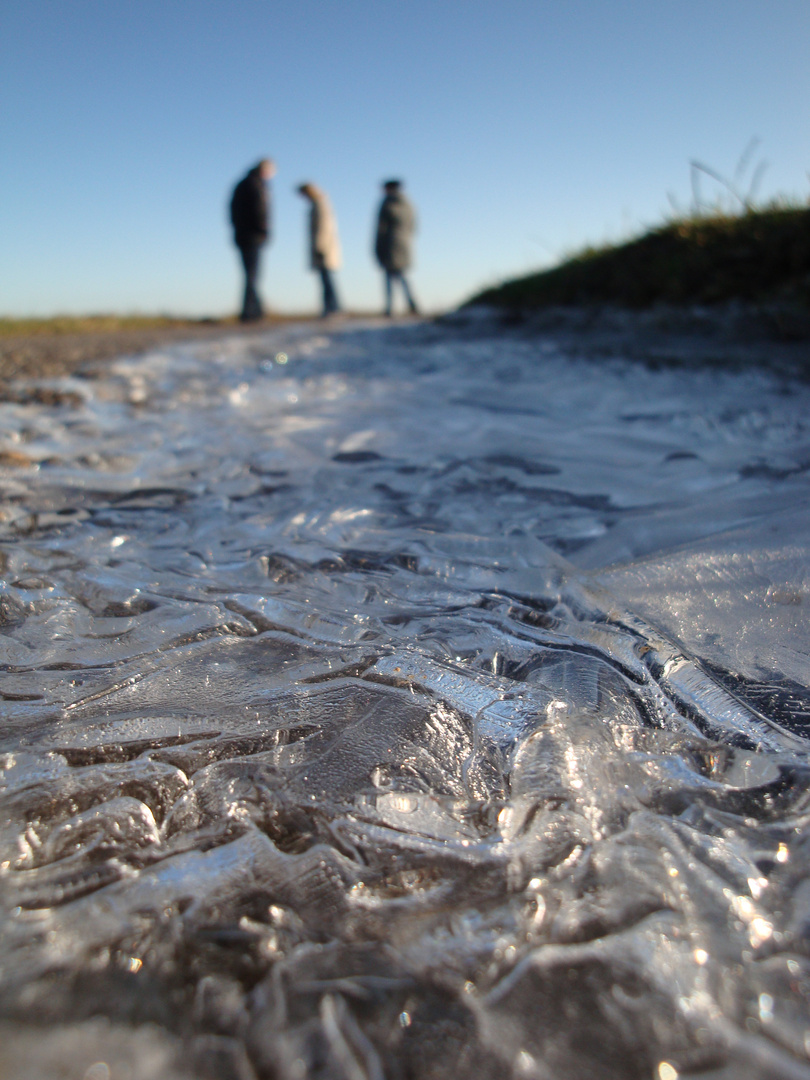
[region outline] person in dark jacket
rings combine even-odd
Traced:
[[[402,191],[402,182],[398,180],[388,180],[383,185],[385,194],[379,210],[375,243],[375,254],[378,262],[385,272],[386,300],[386,315],[392,315],[393,284],[399,282],[411,313],[417,313],[418,309],[404,273],[412,264],[412,240],[416,225],[415,213],[411,204]]]
[[[271,203],[269,183],[276,171],[275,163],[269,159],[262,159],[235,185],[230,204],[230,216],[234,231],[234,241],[241,254],[245,275],[244,299],[240,317],[243,322],[259,319],[264,315],[262,303],[257,290],[260,251],[262,246],[269,241],[271,234]]]

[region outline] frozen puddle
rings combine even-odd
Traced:
[[[348,324],[334,331],[302,327],[120,359],[103,379],[63,381],[52,404],[0,404],[2,704],[2,901],[0,1075],[11,1080],[366,1080],[420,1078],[575,1080],[810,1078],[810,832],[810,679],[808,675],[810,388],[760,373],[666,370],[564,357],[550,340],[463,334],[429,325],[386,328]]]

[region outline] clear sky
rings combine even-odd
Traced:
[[[730,178],[752,136],[762,139],[753,161],[768,160],[759,196],[810,196],[810,0],[228,0],[2,0],[0,15],[0,315],[111,311],[216,315],[236,309],[241,280],[225,214],[231,185],[262,155],[275,157],[275,239],[264,260],[263,292],[275,309],[300,311],[316,307],[317,285],[304,257],[304,203],[292,187],[310,179],[329,191],[338,217],[345,258],[338,282],[347,306],[370,309],[381,303],[381,277],[371,258],[371,238],[381,179],[401,175],[421,220],[413,285],[427,309],[446,308],[496,280],[548,264],[586,243],[623,238],[671,214],[670,195],[685,210],[692,200],[689,161],[696,158]],[[704,179],[704,198],[713,199],[721,190]]]

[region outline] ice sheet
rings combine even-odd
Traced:
[[[651,369],[633,361],[573,359],[550,340],[424,324],[396,327],[351,323],[320,329],[304,326],[121,358],[104,378],[63,380],[50,404],[0,404],[0,443],[18,464],[0,467],[3,674],[0,997],[4,1077],[406,1078],[810,1078],[807,626],[810,388],[764,372]]]

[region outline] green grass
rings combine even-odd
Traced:
[[[769,207],[734,215],[717,214],[670,222],[626,244],[586,250],[557,267],[506,282],[478,294],[465,304],[482,303],[520,309],[553,306],[612,304],[639,309],[658,304],[713,304],[736,300],[756,302],[789,301],[810,309],[810,208]]]

